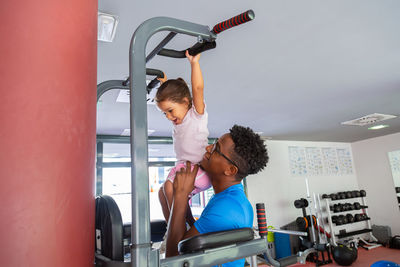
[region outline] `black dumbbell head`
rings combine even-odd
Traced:
[[[348,223],[353,223],[354,221],[354,216],[353,215],[349,213],[349,214],[346,215],[346,217],[348,221]]]
[[[364,190],[360,190],[360,194],[363,198],[364,197],[366,196],[366,191]]]

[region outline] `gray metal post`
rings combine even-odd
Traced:
[[[145,56],[146,45],[151,36],[157,32],[162,31],[170,31],[195,36],[199,38],[212,41],[216,38],[215,34],[210,32],[209,27],[167,17],[156,17],[143,22],[136,30],[132,37],[129,52],[130,96],[131,158],[132,215],[132,221],[131,236],[132,240],[131,255],[131,266],[148,266],[151,249],[150,236],[149,188],[148,171],[147,121],[146,81]]]

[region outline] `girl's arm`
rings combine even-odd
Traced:
[[[191,73],[192,93],[194,106],[196,110],[199,114],[204,114],[204,110],[205,106],[204,101],[204,83],[202,74],[201,69],[199,64],[200,54],[198,54],[194,56],[189,55],[188,51],[186,51],[186,56],[188,59],[191,65]]]

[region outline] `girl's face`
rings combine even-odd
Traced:
[[[179,103],[168,100],[167,100],[157,103],[158,108],[164,113],[167,119],[173,122],[173,124],[178,125],[182,123],[184,118],[185,117],[188,110],[188,108],[189,104],[187,98],[186,100],[185,98],[183,103]]]

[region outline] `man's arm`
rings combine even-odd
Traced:
[[[170,215],[167,236],[167,242],[166,257],[169,257],[178,255],[178,243],[185,238],[198,234],[198,233],[195,227],[193,227],[186,233],[186,213],[188,198],[188,196],[194,187],[194,182],[198,169],[198,165],[195,165],[192,171],[190,162],[187,162],[186,170],[181,169],[181,171],[176,172],[176,176],[174,180],[174,198]]]

